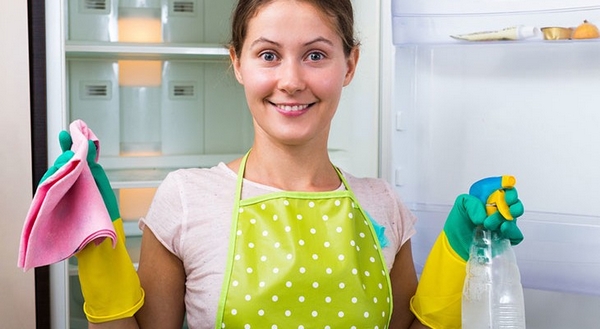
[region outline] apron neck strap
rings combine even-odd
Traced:
[[[236,188],[236,203],[238,203],[241,199],[243,181],[247,160],[250,153],[251,149],[243,156],[238,170]],[[332,164],[334,168],[346,190],[350,190],[349,184],[339,168]]]

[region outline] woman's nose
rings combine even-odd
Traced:
[[[280,67],[280,72],[278,82],[278,88],[283,91],[289,94],[293,94],[304,89],[305,87],[305,83],[301,64],[294,61],[289,61],[284,63]]]

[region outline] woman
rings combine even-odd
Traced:
[[[359,56],[359,46],[353,35],[353,14],[350,0],[327,1],[309,0],[254,0],[239,2],[234,13],[230,54],[236,78],[244,87],[247,100],[254,121],[255,137],[251,150],[245,157],[208,169],[186,169],[171,173],[160,186],[148,214],[139,222],[144,231],[138,275],[145,294],[144,305],[107,322],[90,324],[90,328],[181,328],[185,314],[191,328],[424,328],[410,310],[410,301],[417,288],[417,280],[412,259],[410,238],[414,233],[414,218],[386,183],[377,179],[360,179],[341,171],[331,164],[327,150],[329,131],[343,88],[353,79]],[[86,304],[93,304],[93,298],[86,297]]]

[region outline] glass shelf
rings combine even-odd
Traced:
[[[392,7],[393,41],[394,45],[445,44],[459,45],[472,44],[477,42],[460,42],[450,37],[452,35],[459,35],[485,31],[496,31],[515,26],[528,26],[540,29],[544,27],[576,27],[585,20],[600,26],[600,7],[596,0],[574,0],[565,5],[565,1],[551,0],[546,1],[540,0],[521,1],[509,0],[459,0],[450,2],[441,0],[430,0],[415,2],[394,0]],[[502,44],[530,43],[535,42],[544,45],[541,34],[533,38],[517,41],[503,41]],[[584,42],[584,40],[573,40],[573,42]]]
[[[226,47],[215,44],[183,44],[161,43],[128,43],[106,42],[72,41],[67,41],[65,47],[65,51],[67,59],[84,58],[95,58],[118,59],[138,58],[149,59],[181,59],[224,60],[228,58],[229,52]]]

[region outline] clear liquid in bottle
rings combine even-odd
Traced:
[[[474,237],[467,266],[467,271],[463,290],[462,305],[462,329],[525,329],[525,319],[523,293],[519,272],[514,253],[510,244],[509,240],[501,238],[495,233],[478,227],[474,233]]]

